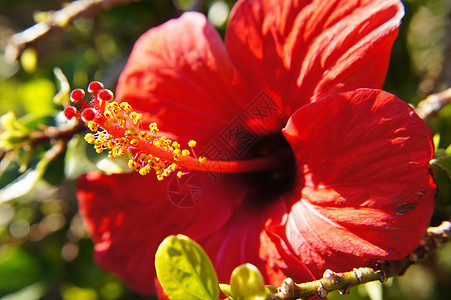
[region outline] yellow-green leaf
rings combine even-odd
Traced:
[[[446,173],[449,178],[451,179],[451,156],[445,156],[447,157],[438,158],[431,161],[431,166],[442,171]]]
[[[166,294],[172,300],[210,299],[217,300],[219,296],[219,285],[216,273],[208,256],[200,246],[191,239],[183,235],[171,235],[164,240],[160,245],[156,253],[155,262],[156,270],[158,279]]]
[[[230,285],[226,284],[219,284],[220,289],[225,296],[229,299],[233,300],[232,296],[231,287]]]

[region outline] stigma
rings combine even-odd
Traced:
[[[176,141],[170,139],[159,133],[158,125],[154,122],[145,128],[142,122],[143,118],[142,114],[138,113],[126,102],[119,103],[114,101],[114,95],[112,91],[105,89],[102,83],[95,81],[89,84],[88,91],[91,95],[90,100],[83,89],[76,89],[71,92],[70,99],[73,104],[65,109],[64,114],[68,119],[77,118],[85,122],[91,131],[85,135],[85,140],[92,145],[98,154],[108,150],[108,158],[117,158],[126,154],[131,157],[128,162],[129,168],[143,175],[154,172],[158,180],[162,180],[180,168],[199,169],[206,161],[206,157],[196,157],[193,149],[197,144],[195,140],[188,141],[188,146],[191,150],[184,148]],[[181,177],[184,172],[178,171],[176,176]]]

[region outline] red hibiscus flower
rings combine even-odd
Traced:
[[[204,171],[186,167],[180,179],[175,174],[160,182],[154,175],[142,176],[136,173],[106,175],[99,172],[88,173],[79,180],[78,197],[82,216],[95,244],[95,259],[100,266],[119,275],[136,291],[147,294],[154,293],[154,254],[161,241],[170,234],[184,234],[199,242],[210,256],[222,282],[227,282],[233,268],[244,262],[255,264],[264,274],[268,283],[278,285],[288,276],[299,282],[317,279],[328,268],[339,272],[374,263],[378,259],[399,259],[411,252],[419,242],[428,224],[434,205],[435,187],[427,166],[433,152],[430,131],[409,106],[394,96],[381,90],[391,49],[403,12],[402,4],[396,0],[373,1],[336,0],[324,1],[242,0],[237,2],[231,13],[224,43],[202,14],[191,12],[148,31],[137,42],[117,86],[117,99],[127,102],[143,116],[142,125],[156,121],[166,136],[185,145],[191,138],[197,141],[198,155],[205,155],[210,163]],[[84,116],[93,119],[96,111],[92,110]]]

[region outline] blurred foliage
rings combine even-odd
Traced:
[[[113,91],[120,72],[124,66],[135,40],[148,29],[180,14],[185,10],[193,9],[205,13],[223,35],[227,16],[234,1],[203,0],[142,0],[116,6],[106,11],[101,11],[89,18],[80,19],[60,30],[55,31],[26,50],[17,62],[9,63],[0,55],[0,128],[11,128],[0,154],[0,299],[151,299],[134,294],[118,278],[99,269],[92,261],[93,246],[82,226],[75,197],[75,180],[80,174],[99,167],[99,157],[93,155],[91,148],[77,138],[72,139],[66,146],[58,148],[58,143],[39,143],[36,133],[52,126],[65,129],[75,126],[61,117],[62,104],[67,100],[67,92],[53,98],[66,82],[71,88],[86,87],[91,80],[100,80]],[[394,46],[389,72],[384,88],[410,103],[415,104],[429,94],[443,90],[451,85],[451,0],[405,0],[406,14],[400,29],[400,35]],[[424,264],[410,268],[406,275],[383,284],[375,283],[352,289],[350,295],[330,294],[329,299],[438,299],[448,299],[451,292],[451,245],[447,244]],[[43,17],[40,12],[59,9],[68,3],[62,0],[0,0],[0,48],[3,52],[12,34],[25,30]],[[431,222],[434,226],[451,216],[451,183],[447,172],[436,168],[436,177],[440,188],[436,212]],[[451,106],[447,106],[428,122],[436,136],[438,153],[442,153],[451,143]],[[67,80],[56,72],[54,68],[60,68]]]

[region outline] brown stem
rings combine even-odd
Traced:
[[[87,129],[86,125],[82,122],[77,122],[76,124],[68,128],[63,129],[56,127],[51,126],[45,127],[42,131],[38,130],[31,131],[30,134],[31,144],[32,148],[36,146],[53,140],[62,141],[66,143],[76,134],[84,131]]]
[[[282,300],[307,299],[313,296],[326,297],[329,292],[336,290],[343,294],[347,293],[351,287],[377,280],[384,281],[391,277],[403,275],[408,267],[423,260],[437,248],[451,239],[451,221],[444,221],[440,226],[428,228],[426,235],[423,239],[418,247],[408,256],[403,259],[395,261],[384,261],[379,263],[373,268],[366,267],[356,268],[350,272],[336,273],[330,270],[326,271],[321,279],[310,282],[295,284],[290,278],[286,279],[278,289],[277,293],[267,297],[268,300]]]
[[[438,113],[443,107],[451,102],[451,88],[448,89],[439,93],[429,95],[428,97],[421,101],[419,103],[415,109],[416,113],[423,119],[426,120],[432,116]]]
[[[58,11],[50,11],[45,13],[45,20],[37,23],[25,30],[11,36],[5,49],[5,57],[8,62],[12,63],[18,60],[23,51],[48,35],[52,30],[62,28],[78,19],[94,15],[98,11],[108,9],[115,5],[140,0],[76,0]]]

